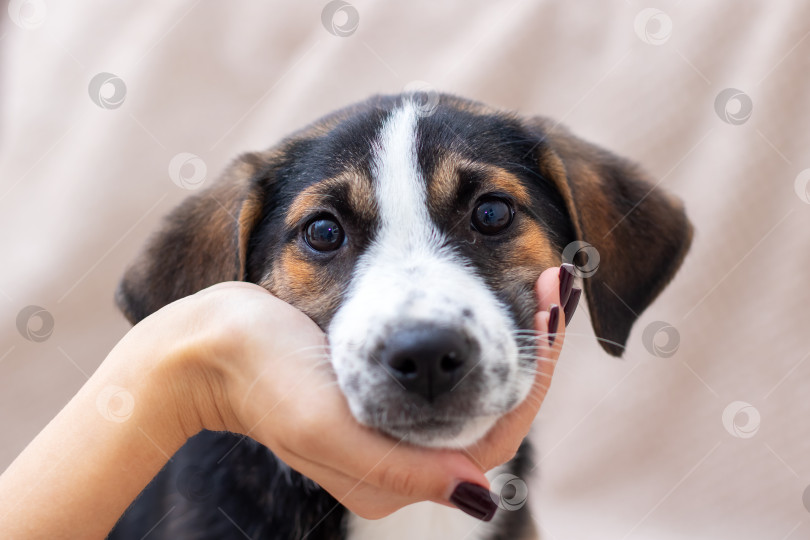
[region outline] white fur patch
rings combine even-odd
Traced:
[[[451,447],[467,446],[484,436],[509,405],[523,400],[528,393],[533,378],[518,374],[517,347],[512,333],[514,326],[506,308],[472,269],[456,256],[430,218],[427,202],[426,185],[417,163],[416,132],[418,113],[412,105],[407,104],[392,113],[383,126],[376,146],[372,170],[381,226],[376,238],[359,260],[345,300],[329,326],[332,360],[339,382],[354,415],[361,422],[368,423],[366,405],[388,394],[396,383],[382,366],[374,364],[373,349],[385,340],[391,331],[405,324],[451,325],[477,340],[480,351],[480,363],[475,368],[481,371],[484,383],[468,422],[458,432],[431,437],[405,433],[405,439],[420,445]],[[496,377],[497,370],[510,373],[505,379]]]
[[[353,514],[349,515],[347,534],[347,540],[438,540],[461,539],[475,540],[491,538],[493,530],[492,524],[481,521],[466,514],[459,510],[430,502],[420,502],[408,506],[384,518],[377,520],[368,520]]]
[[[483,522],[466,514],[459,510],[430,502],[421,502],[405,507],[390,515],[378,520],[367,520],[352,513],[348,513],[347,540],[449,540],[453,539],[476,540],[485,540],[493,537],[494,533],[500,529],[500,523],[507,515],[508,510],[499,509],[491,522]],[[491,480],[506,470],[505,466],[500,466],[487,473],[487,477]]]

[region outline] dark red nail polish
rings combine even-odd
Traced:
[[[450,502],[467,514],[483,521],[490,521],[493,517],[497,509],[497,505],[494,500],[488,489],[478,485],[468,482],[461,482],[455,489],[450,498]]]
[[[548,341],[550,346],[553,346],[554,342],[556,338],[556,332],[559,321],[559,314],[560,310],[558,305],[553,304],[549,309],[548,334]]]
[[[578,288],[573,288],[570,297],[568,301],[564,308],[565,323],[566,325],[570,324],[571,319],[578,305],[581,296],[582,290]]]
[[[569,263],[565,263],[560,266],[559,278],[560,286],[560,305],[565,306],[569,299],[574,282],[573,265]]]

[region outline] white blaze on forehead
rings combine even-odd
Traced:
[[[401,108],[394,111],[384,124],[378,140],[378,152],[373,162],[373,175],[375,179],[375,194],[378,205],[381,223],[381,237],[378,241],[389,242],[395,239],[399,245],[404,240],[410,250],[426,247],[439,238],[432,224],[427,208],[426,184],[418,165],[416,138],[418,114],[413,104],[406,101]]]

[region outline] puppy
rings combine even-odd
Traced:
[[[649,184],[634,165],[578,138],[548,119],[520,117],[454,96],[407,95],[378,96],[328,115],[267,151],[239,156],[215,185],[180,204],[124,277],[115,298],[132,324],[172,301],[224,280],[255,282],[304,312],[328,334],[333,372],[356,420],[396,438],[429,447],[463,447],[475,442],[527,396],[534,378],[535,360],[529,335],[537,307],[532,286],[541,272],[586,247],[592,263],[598,257],[598,269],[582,278],[593,328],[605,351],[620,356],[636,318],[658,295],[677,270],[691,243],[692,230],[680,202]],[[231,434],[205,432],[191,439],[132,505],[111,534],[111,538],[216,538],[327,539],[532,538],[535,534],[527,508],[501,512],[486,526],[459,511],[421,502],[374,523],[354,516],[314,483],[291,470],[260,444]],[[525,478],[531,468],[529,448],[525,443],[515,458],[497,471]]]

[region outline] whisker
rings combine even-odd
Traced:
[[[548,356],[540,355],[529,353],[523,353],[517,356],[518,359],[545,360],[552,360],[552,358]]]
[[[317,391],[321,391],[335,386],[339,386],[338,382],[339,381],[335,380],[334,381],[330,381],[317,386],[314,390],[317,392]]]
[[[301,356],[316,353],[324,354],[328,352],[329,349],[329,345],[315,345],[294,350],[286,354],[278,359],[285,359],[292,356]]]
[[[550,379],[552,378],[552,375],[536,370],[521,370],[520,373],[525,374],[529,374],[533,376],[538,376],[538,375],[545,378]]]

